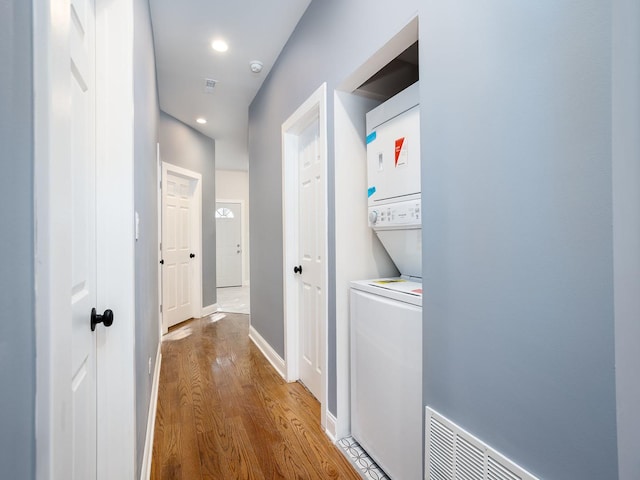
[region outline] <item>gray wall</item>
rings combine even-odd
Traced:
[[[215,233],[215,141],[200,133],[161,110],[159,128],[160,153],[162,161],[200,173],[202,177],[202,227],[203,307],[216,304],[216,256]]]
[[[416,9],[420,14],[421,97],[423,157],[424,385],[424,401],[541,478],[612,479],[617,477],[616,416],[614,357],[611,120],[611,4],[594,0],[545,0],[531,3],[502,0],[435,2],[398,1],[393,8],[374,8],[369,1],[313,1],[250,109],[250,143],[252,324],[280,355],[284,354],[282,289],[281,124],[324,80],[328,83],[329,132],[333,131],[333,89],[407,22]],[[329,365],[335,361],[335,297],[329,301]],[[335,369],[329,369],[330,406],[335,397]],[[334,269],[335,241],[330,230],[330,278]],[[333,197],[333,156],[329,158],[329,198]],[[333,223],[335,205],[329,204],[329,224]],[[329,152],[333,152],[333,137],[329,135]]]
[[[614,258],[616,361],[619,474],[620,480],[634,480],[640,478],[640,416],[637,409],[640,404],[640,383],[638,379],[638,368],[640,362],[640,300],[638,289],[640,282],[640,172],[640,89],[640,4],[637,0],[614,1],[613,18],[613,171]]]
[[[157,351],[160,337],[158,281],[158,240],[157,169],[156,150],[159,113],[154,52],[148,0],[135,0],[134,5],[134,192],[135,209],[139,216],[139,237],[135,247],[135,287],[136,309],[135,351],[136,405],[136,424],[137,478],[139,478],[143,457],[146,436],[148,411]],[[149,358],[152,362],[152,370],[150,375],[148,369]]]
[[[32,3],[19,0],[0,0],[0,136],[2,173],[0,180],[0,249],[3,253],[0,275],[0,471],[3,478],[27,480],[35,477],[35,448],[34,425],[35,393],[35,332],[33,256],[34,241],[33,166],[32,37]]]
[[[617,477],[612,256],[611,71],[611,4],[597,0],[518,2],[490,0],[482,2],[428,2],[421,15],[421,81],[423,161],[424,255],[424,393],[426,402],[544,479],[613,479]]]

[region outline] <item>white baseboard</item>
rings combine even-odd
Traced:
[[[159,382],[162,358],[161,351],[161,344],[159,341],[158,345],[150,400],[144,452],[143,456],[140,480],[149,480],[151,475],[151,467],[153,446],[156,414],[157,409]]]
[[[325,433],[330,439],[334,444],[336,441],[336,427],[337,421],[335,417],[331,412],[327,410],[326,415],[326,422],[327,424],[325,429]]]
[[[249,337],[276,370],[286,382],[285,369],[285,362],[278,354],[254,328],[253,326],[250,326]]]
[[[210,315],[217,312],[219,307],[217,303],[215,303],[215,304],[204,307],[202,307],[200,316],[203,317]]]

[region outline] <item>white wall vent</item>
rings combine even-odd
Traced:
[[[539,480],[470,434],[429,407],[426,407],[425,426],[426,439],[425,444],[426,451],[425,458],[425,480]]]
[[[213,93],[214,88],[217,83],[217,81],[213,79],[209,78],[205,78],[204,81],[204,93],[208,93],[209,94]]]

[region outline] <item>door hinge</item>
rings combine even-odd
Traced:
[[[159,248],[161,252],[162,250],[162,244],[160,241]]]
[[[162,313],[163,309],[162,303],[160,306],[160,313]]]
[[[162,181],[160,181],[159,184],[159,188],[162,189]]]

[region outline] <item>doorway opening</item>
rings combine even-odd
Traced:
[[[217,303],[219,312],[250,314],[250,294],[248,282],[244,281],[245,264],[246,256],[244,251],[245,239],[245,200],[232,200],[218,199],[216,203],[215,217],[216,221],[216,269]]]
[[[283,164],[283,216],[284,240],[283,245],[284,273],[285,377],[287,381],[301,381],[321,403],[321,424],[326,430],[327,420],[327,307],[327,203],[326,180],[327,163],[326,106],[326,84],[323,84],[304,102],[282,126]]]

